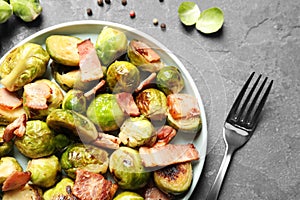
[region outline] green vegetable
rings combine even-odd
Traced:
[[[28,184],[25,185],[25,186],[15,190],[12,190],[4,192],[4,194],[2,200],[20,200],[18,199],[27,200],[40,200],[42,199],[42,195],[43,191],[38,187],[34,185]]]
[[[221,9],[216,7],[215,7],[202,11],[204,12],[201,12],[199,19],[196,24],[196,28],[203,33],[207,33],[206,34],[217,32],[222,26],[224,21],[224,17],[223,13]]]
[[[4,143],[3,136],[5,128],[5,126],[0,126],[0,157],[6,156],[8,154],[12,151],[14,143],[13,145],[13,141],[5,142]]]
[[[0,185],[5,181],[7,177],[15,171],[22,171],[22,167],[21,166],[18,162],[14,157],[2,157],[0,160]]]
[[[129,191],[125,191],[123,192],[122,192],[116,196],[113,200],[144,200],[144,198],[138,194],[134,192]]]
[[[57,198],[62,195],[68,195],[66,187],[67,189],[68,185],[71,189],[73,187],[74,183],[74,181],[72,179],[68,178],[63,178],[62,180],[55,185],[56,186],[44,192],[43,197],[44,200],[52,200]]]
[[[178,14],[180,19],[182,23],[188,26],[190,25],[194,25],[197,21],[199,17],[200,13],[200,10],[196,3],[187,1],[183,1],[178,8]]]
[[[2,0],[0,0],[0,24],[5,22],[12,16],[13,12],[12,8],[10,4]]]
[[[39,16],[42,11],[42,8],[40,4],[39,0],[10,0],[10,4],[11,4],[13,8],[13,12],[16,16],[20,17],[23,21],[28,22],[30,22],[34,20]]]
[[[74,89],[70,89],[66,94],[62,103],[62,108],[65,109],[72,110],[82,114],[86,112],[86,101],[87,101],[85,97],[83,92],[80,90]]]

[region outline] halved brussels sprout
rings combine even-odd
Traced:
[[[27,167],[27,171],[31,171],[31,180],[33,184],[39,186],[39,187],[48,188],[52,186],[58,181],[61,171],[61,167],[58,159],[55,155],[51,155],[53,156],[43,158],[33,159],[29,161]]]
[[[41,77],[45,73],[48,62],[50,58],[48,53],[43,49],[41,45],[36,44],[32,43],[26,43],[23,45],[18,47],[9,53],[5,58],[3,62],[0,66],[0,70],[1,82],[6,89],[10,91],[16,91],[22,88],[22,87],[36,78]]]
[[[169,193],[177,195],[182,193],[188,190],[191,184],[193,176],[193,174],[191,162],[187,162],[185,163],[181,163],[169,166],[166,167],[156,171],[154,171],[154,181],[158,188],[167,193]]]
[[[136,98],[136,103],[141,113],[148,118],[152,120],[162,120],[166,118],[167,112],[167,99],[164,93],[157,89],[153,88],[148,88],[150,89],[146,89],[141,92],[140,92]]]
[[[134,65],[129,62],[125,61],[116,61],[108,67],[107,74],[107,82],[110,89],[113,93],[126,92],[132,93],[138,86],[140,82],[140,74],[138,69]]]
[[[140,69],[144,71],[155,72],[159,71],[160,69],[164,67],[164,64],[161,62],[160,57],[153,49],[143,42],[141,41],[135,40],[131,40],[128,46],[127,54],[129,58],[131,63],[138,67]]]
[[[75,136],[80,138],[83,142],[88,142],[86,143],[93,141],[98,137],[98,133],[96,128],[94,124],[88,118],[83,115],[71,110],[56,109],[51,112],[47,117],[46,122],[50,128],[54,130],[55,132],[63,134],[68,134],[72,137]]]
[[[86,112],[87,103],[86,103],[87,101],[85,97],[83,92],[80,90],[72,89],[68,91],[64,97],[64,99],[62,103],[62,108],[65,109],[72,110],[82,114]]]
[[[143,166],[141,158],[138,151],[129,147],[120,147],[120,148],[116,150],[111,154],[109,162],[109,169],[115,180],[121,188],[126,189],[132,190],[144,187],[147,183],[150,177],[150,172],[147,172]]]
[[[65,171],[68,176],[74,179],[77,175],[75,173],[77,169],[84,169],[84,170],[96,173],[102,173],[102,174],[106,173],[106,172],[108,168],[108,154],[106,151],[94,146],[86,144],[77,143],[72,145],[68,147],[64,153],[62,154],[60,162],[61,162],[62,169]]]
[[[45,191],[43,195],[43,199],[46,200],[51,200],[59,198],[60,196],[64,196],[69,195],[67,191],[67,187],[73,188],[74,182],[72,179],[68,178],[62,178],[61,181],[56,184],[55,187],[52,188]]]
[[[127,146],[134,148],[140,146],[146,145],[148,146],[152,146],[156,141],[157,136],[154,128],[151,122],[147,119],[143,117],[131,117],[124,121],[124,122],[120,129],[119,137],[122,143]]]
[[[184,80],[182,75],[178,68],[174,66],[166,66],[159,71],[156,78],[158,88],[163,91],[166,95],[174,93],[179,93],[184,87]]]
[[[10,4],[11,4],[13,8],[13,12],[16,16],[20,17],[23,21],[28,22],[30,22],[34,20],[39,16],[42,11],[42,8],[40,4],[39,0],[10,0]]]
[[[87,111],[87,115],[89,119],[99,126],[102,130],[103,131],[112,131],[116,130],[120,127],[123,122],[125,118],[125,116],[118,103],[114,94],[99,94],[93,100],[88,107]]]
[[[173,127],[179,131],[186,132],[197,133],[200,129],[201,131],[202,124],[200,116],[198,116],[186,119],[174,119],[170,113],[168,113],[167,120],[168,124]]]
[[[26,113],[25,112],[25,111],[23,107],[19,107],[12,110],[2,109],[0,106],[0,125],[7,125],[11,123],[15,120],[20,116]]]
[[[0,126],[0,157],[6,156],[7,155],[12,151],[14,143],[13,145],[13,141],[6,142],[3,140],[3,136],[5,128],[7,127],[4,126]]]
[[[0,24],[5,22],[11,17],[13,13],[12,6],[8,3],[2,0],[0,2]]]
[[[3,184],[3,183],[7,178],[9,176],[15,171],[17,171],[21,172],[22,170],[22,168],[18,161],[13,157],[2,157],[0,160],[0,185]]]
[[[15,145],[22,154],[30,158],[38,158],[48,156],[54,153],[56,149],[55,140],[54,141],[55,136],[54,132],[51,130],[49,128],[45,122],[38,120],[30,120],[32,121],[27,121],[26,126],[26,130],[25,134],[21,137],[16,137],[15,140]]]
[[[9,190],[11,191],[4,192],[3,199],[1,200],[18,200],[22,199],[23,200],[40,200],[42,197],[42,190],[36,186],[27,184],[23,187],[15,190]]]
[[[104,27],[98,37],[95,46],[97,53],[98,56],[101,62],[104,66],[107,66],[121,56],[126,53],[127,49],[127,38],[125,34],[121,31],[108,27]]]
[[[46,49],[48,52],[50,56],[54,61],[63,65],[70,66],[79,66],[79,56],[77,46],[78,43],[82,42],[82,40],[78,38],[73,36],[59,35],[50,35],[46,40]]]
[[[144,198],[138,194],[134,192],[129,191],[125,191],[123,192],[122,192],[119,194],[114,198],[112,199],[115,200],[144,200]]]

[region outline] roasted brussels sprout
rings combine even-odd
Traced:
[[[87,112],[87,114],[88,118],[92,120],[95,124],[99,125],[103,132],[104,131],[112,131],[116,130],[120,127],[123,122],[125,118],[125,116],[118,103],[114,94],[99,94],[93,100],[88,107]]]
[[[156,171],[154,171],[154,181],[158,188],[167,193],[169,193],[177,195],[182,193],[188,190],[191,184],[193,176],[192,167],[191,162],[187,162],[185,163],[181,163],[169,166],[166,167]]]
[[[22,171],[22,167],[21,166],[18,162],[14,157],[2,157],[0,160],[0,185],[5,181],[7,177],[15,171]]]
[[[64,196],[68,195],[67,188],[68,187],[72,188],[74,184],[74,181],[72,179],[68,178],[63,178],[62,180],[55,185],[56,186],[44,192],[43,197],[44,200],[49,200],[58,199],[58,197],[63,196]]]
[[[27,171],[31,171],[31,180],[33,184],[39,186],[39,187],[48,188],[52,186],[57,182],[61,172],[61,167],[58,159],[55,155],[51,155],[53,156],[43,158],[33,159],[29,161],[27,167]]]
[[[12,151],[13,147],[13,141],[6,142],[3,140],[3,136],[5,128],[5,126],[0,126],[0,157],[6,156],[7,155]]]
[[[72,134],[69,136],[73,137],[75,136],[80,138],[83,142],[89,142],[93,141],[98,137],[98,133],[96,128],[94,124],[88,118],[83,115],[71,110],[56,109],[51,112],[47,117],[46,122],[51,129],[58,133],[65,134]]]
[[[136,98],[136,103],[141,113],[148,118],[152,120],[164,120],[167,114],[167,99],[164,93],[157,89],[153,88],[149,88],[140,92]]]
[[[48,125],[44,122],[39,120],[30,120],[32,121],[27,121],[26,126],[26,131],[23,137],[16,137],[15,141],[15,145],[22,154],[30,158],[38,158],[48,156],[54,153],[56,149],[55,140],[55,135],[53,131],[49,129]]]
[[[27,184],[23,187],[15,190],[12,190],[5,192],[4,193],[2,200],[21,200],[19,199],[26,200],[40,200],[42,197],[42,190],[36,186]]]
[[[122,143],[127,146],[134,148],[140,146],[146,145],[147,146],[152,146],[156,141],[157,136],[154,128],[152,124],[147,118],[141,117],[131,117],[124,121],[124,122],[120,129],[119,137]]]
[[[155,72],[159,71],[164,66],[160,59],[160,56],[152,49],[146,44],[144,42],[136,40],[131,40],[128,46],[127,54],[129,58],[131,63],[138,67],[140,69],[144,71]]]
[[[121,31],[108,27],[104,27],[98,37],[95,46],[97,53],[98,56],[101,62],[104,66],[107,66],[111,64],[111,63],[122,55],[126,53],[127,49],[127,38],[125,34]]]
[[[144,198],[138,194],[134,192],[129,191],[125,191],[123,192],[122,192],[116,196],[113,200],[144,200]]]
[[[68,147],[64,153],[62,154],[60,162],[61,162],[62,169],[65,171],[68,176],[74,179],[77,175],[75,173],[77,169],[84,169],[84,170],[96,173],[102,173],[102,174],[106,173],[106,172],[108,168],[108,154],[106,151],[91,145],[78,143],[72,145]]]
[[[25,114],[25,109],[24,111],[23,107],[18,107],[18,108],[11,110],[4,109],[0,108],[0,125],[7,125],[11,123],[20,116],[24,114]]]
[[[28,22],[30,22],[34,20],[41,14],[42,10],[39,0],[10,0],[10,4],[11,4],[13,8],[13,12],[16,16],[20,17],[23,21]]]
[[[129,62],[125,61],[116,61],[108,67],[107,74],[107,82],[110,89],[113,93],[126,92],[132,93],[138,86],[140,82],[140,74],[138,69],[134,65]]]
[[[63,94],[61,90],[57,84],[47,79],[41,79],[39,80],[38,80],[33,83],[28,84],[24,86],[23,99],[23,107],[29,119],[43,119],[52,111],[60,107],[62,103],[64,98]],[[42,102],[44,106],[41,106]]]
[[[82,40],[78,38],[73,36],[59,35],[50,35],[46,40],[46,49],[48,52],[50,56],[54,61],[63,65],[70,66],[79,66],[79,56],[77,46],[78,43],[82,42]]]
[[[11,17],[13,13],[12,6],[8,3],[2,0],[0,0],[0,24],[5,22]]]
[[[116,150],[111,154],[109,162],[109,169],[115,180],[121,188],[126,189],[132,190],[144,187],[147,183],[150,177],[150,172],[147,172],[143,166],[141,158],[138,151],[129,147],[120,147],[120,148]]]
[[[174,66],[166,66],[159,71],[156,79],[158,88],[163,91],[166,95],[174,93],[179,93],[184,87],[184,80],[182,75],[178,68]]]
[[[40,77],[45,73],[46,69],[48,63],[50,58],[48,53],[43,49],[41,45],[36,44],[32,43],[26,43],[23,45],[18,47],[9,53],[5,58],[3,62],[0,66],[0,70],[1,82],[6,89],[10,91],[16,91],[22,88],[26,84],[38,77]]]
[[[85,98],[84,94],[81,90],[71,89],[73,90],[69,90],[64,97],[64,99],[62,103],[62,108],[65,109],[72,110],[74,111],[82,114],[86,112],[87,102],[86,98]]]

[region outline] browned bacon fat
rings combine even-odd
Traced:
[[[38,109],[48,109],[47,100],[51,95],[51,88],[46,83],[40,82],[38,83],[31,83],[24,86],[24,93],[26,100],[24,103],[24,105],[28,106],[29,108]]]
[[[17,137],[21,137],[25,134],[26,130],[26,125],[27,119],[26,114],[24,114],[20,116],[10,124],[6,126],[5,130],[4,131],[3,137],[4,141],[8,142],[9,141],[16,135]]]
[[[134,101],[133,97],[131,93],[121,92],[123,93],[120,93],[116,94],[117,101],[123,112],[131,116],[139,116],[140,114],[139,110],[135,102]]]
[[[8,90],[4,88],[0,88],[0,107],[11,110],[16,108],[22,105],[22,100],[18,98],[16,94],[8,91]]]
[[[6,191],[13,190],[23,187],[27,184],[31,177],[31,173],[29,172],[23,172],[15,171],[9,176],[7,178],[4,182],[2,187],[2,191]]]

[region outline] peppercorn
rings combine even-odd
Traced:
[[[156,27],[158,24],[158,19],[156,18],[153,19],[153,23]]]
[[[162,30],[166,29],[166,25],[167,24],[163,23],[160,25],[161,29],[164,29]]]
[[[90,16],[92,16],[93,12],[92,14],[92,9],[91,8],[87,8],[86,12],[87,10],[87,15]]]
[[[165,0],[160,0],[158,1],[163,2]]]
[[[97,0],[97,2],[99,6],[103,6],[104,5],[103,0]]]
[[[136,15],[134,11],[132,10],[131,9],[130,13],[129,13],[131,18],[135,18]]]
[[[122,0],[122,4],[123,6],[127,5],[127,0]]]
[[[105,3],[110,4],[112,2],[109,0],[105,0]]]

